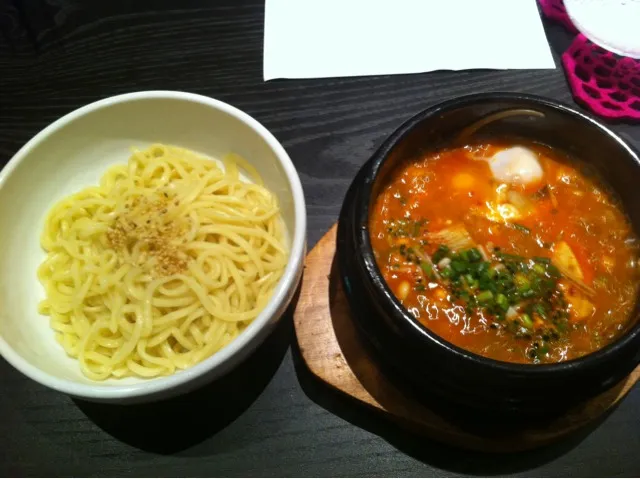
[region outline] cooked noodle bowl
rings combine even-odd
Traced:
[[[155,145],[144,151],[135,151],[127,165],[112,166],[103,176],[98,187],[90,187],[57,203],[48,214],[40,242],[48,255],[38,270],[38,276],[45,289],[46,297],[39,305],[40,312],[49,316],[57,339],[68,355],[78,359],[83,373],[94,380],[132,376],[149,378],[173,373],[202,361],[232,341],[264,308],[284,271],[288,258],[284,227],[276,197],[264,187],[258,173],[240,157],[229,155],[223,160],[224,166],[186,150],[163,145]],[[238,167],[246,171],[253,183],[242,180]]]

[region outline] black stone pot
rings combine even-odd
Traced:
[[[619,197],[636,231],[640,231],[640,159],[638,153],[599,121],[570,107],[545,98],[511,93],[491,93],[467,96],[444,102],[419,113],[397,129],[362,168],[352,184],[343,204],[338,227],[337,257],[341,278],[357,327],[382,363],[426,400],[434,398],[461,411],[484,412],[511,417],[537,417],[555,413],[612,387],[629,374],[640,363],[640,309],[637,302],[633,313],[634,319],[620,338],[605,348],[579,359],[551,365],[515,364],[485,358],[461,349],[422,326],[397,300],[382,277],[374,259],[368,228],[369,211],[386,176],[400,160],[420,155],[443,146],[453,144],[463,129],[489,114],[512,108],[536,110],[545,116],[516,116],[496,121],[481,128],[466,141],[474,141],[480,137],[527,138],[559,149],[584,162],[585,169],[594,169]]]

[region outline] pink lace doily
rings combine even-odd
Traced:
[[[563,63],[567,77],[575,98],[600,116],[607,118],[640,120],[640,62],[630,58],[618,56],[599,47],[582,35],[578,35],[570,47],[562,56]]]
[[[619,119],[640,121],[640,61],[625,57],[621,57],[594,44],[582,34],[578,34],[569,48],[562,56],[562,61],[574,98],[599,116],[610,119]],[[539,0],[543,14],[552,20],[560,23],[573,32],[577,32],[566,12],[562,0]]]

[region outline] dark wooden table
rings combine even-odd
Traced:
[[[378,145],[400,122],[427,106],[461,94],[497,90],[536,93],[567,102],[572,101],[562,70],[443,72],[414,75],[296,81],[262,82],[263,0],[0,0],[0,167],[29,139],[52,121],[78,107],[106,96],[139,90],[168,89],[196,92],[226,101],[248,112],[270,129],[286,147],[300,173],[308,203],[309,243],[312,247],[335,220],[350,179]],[[301,364],[292,329],[290,316],[251,359],[227,378],[189,396],[165,403],[131,407],[98,405],[75,400],[37,385],[0,360],[0,473],[7,475],[165,476],[418,475],[627,476],[640,474],[640,388],[636,387],[617,410],[592,429],[551,447],[528,453],[505,456],[492,456],[452,449],[402,431],[387,420],[360,407],[316,382]],[[571,39],[560,27],[546,25],[557,61]],[[640,126],[614,125],[614,129],[640,148]]]

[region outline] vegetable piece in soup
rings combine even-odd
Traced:
[[[370,235],[377,262],[388,285],[407,310],[425,326],[457,346],[486,357],[509,362],[526,363],[554,363],[579,357],[600,349],[616,339],[628,325],[638,289],[638,239],[620,206],[595,178],[581,173],[574,163],[554,150],[538,145],[512,145],[492,143],[438,151],[416,161],[402,163],[394,172],[376,199],[370,220]]]

